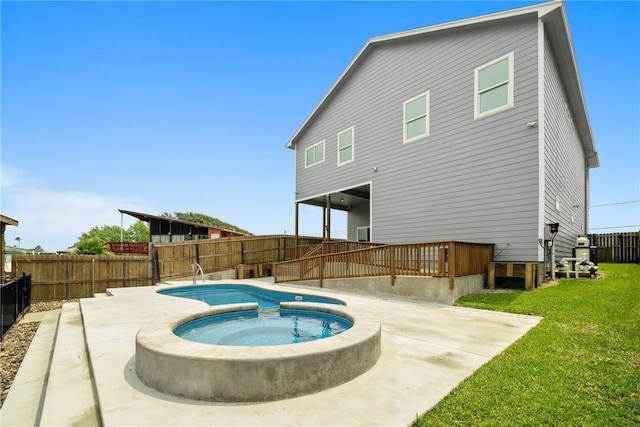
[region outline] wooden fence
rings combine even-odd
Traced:
[[[356,277],[390,275],[393,281],[397,275],[413,275],[449,277],[452,285],[454,277],[486,272],[493,253],[493,246],[459,242],[428,243],[403,245],[377,245],[352,242],[328,242],[321,245],[319,251],[325,254],[287,262],[295,258],[297,250],[293,236],[265,236],[244,238],[227,238],[215,240],[199,240],[151,245],[150,257],[129,255],[115,256],[13,255],[12,271],[32,273],[32,301],[40,301],[90,297],[97,293],[104,293],[107,288],[145,286],[161,281],[191,277],[193,272],[192,265],[197,263],[202,267],[204,274],[233,269],[243,264],[273,267],[273,274],[277,281]],[[318,246],[322,239],[298,237],[298,244],[307,247]]]
[[[151,285],[150,264],[147,256],[100,256],[78,255],[73,256],[65,255],[13,255],[12,260],[12,271],[16,273],[21,272],[31,273],[32,280],[31,291],[31,301],[37,301],[58,300],[75,298],[90,297],[97,293],[104,293],[107,288],[142,286]]]
[[[107,288],[142,286],[150,285],[160,281],[192,277],[192,264],[197,263],[202,267],[204,274],[234,269],[241,264],[268,264],[294,258],[296,253],[294,236],[276,235],[270,236],[239,238],[225,238],[214,240],[196,240],[173,243],[157,243],[150,245],[152,253],[148,256],[120,255],[116,256],[62,255],[14,255],[12,261],[12,271],[32,273],[32,301],[40,301],[90,297],[97,293],[104,293]],[[299,237],[297,241],[306,245],[319,244],[322,239],[315,238]]]
[[[276,282],[315,280],[319,280],[321,287],[323,279],[352,278],[374,276],[390,276],[392,285],[398,275],[415,276],[449,277],[449,288],[453,287],[455,277],[476,274],[486,273],[493,256],[494,245],[459,242],[433,242],[426,243],[391,245],[383,245],[343,252],[312,256],[274,264],[273,275]]]
[[[640,251],[639,247],[640,237],[640,231],[636,232],[615,233],[601,234],[593,234],[588,236],[590,240],[590,245],[598,247],[597,252],[598,262],[611,263],[640,263]]]
[[[154,244],[154,264],[158,266],[155,278],[159,281],[168,280],[185,277],[192,275],[192,265],[196,263],[200,265],[205,274],[236,268],[239,264],[269,264],[295,258],[296,254],[295,240],[293,236],[277,236],[270,236],[239,238],[229,238],[213,240],[198,240],[176,243]],[[306,245],[319,244],[322,239],[298,237],[298,241]]]

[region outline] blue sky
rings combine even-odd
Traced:
[[[283,147],[368,38],[536,3],[532,2],[187,2],[0,2],[1,23],[1,212],[19,221],[19,227],[7,227],[6,242],[12,246],[19,235],[22,248],[39,245],[52,252],[74,244],[80,234],[95,226],[120,224],[119,208],[154,214],[181,211],[205,213],[259,234],[294,233],[294,152]],[[601,167],[591,171],[591,229],[598,232],[640,230],[640,2],[566,2],[573,41]],[[321,210],[305,207],[301,209],[301,234],[320,235]],[[333,235],[344,233],[345,223],[333,218]],[[125,216],[125,228],[136,220]]]

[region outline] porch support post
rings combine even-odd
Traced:
[[[323,240],[326,240],[326,232],[327,228],[326,221],[327,215],[326,210],[326,206],[323,206],[323,210],[322,212],[323,216],[322,223],[322,236]]]
[[[394,245],[389,245],[388,247],[390,251],[389,256],[390,266],[391,286],[395,286],[396,273],[395,266],[396,262],[395,261],[395,250],[396,246]]]
[[[331,242],[331,197],[332,196],[328,195],[326,197],[327,205],[326,209],[327,225],[327,240]]]
[[[296,254],[296,258],[298,257],[297,254],[298,241],[299,231],[299,202],[295,202],[295,234],[294,243]]]
[[[455,278],[457,269],[456,262],[456,244],[454,241],[450,241],[448,245],[449,246],[448,257],[449,281],[449,286],[450,290],[454,290]]]

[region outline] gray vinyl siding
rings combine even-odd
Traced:
[[[349,211],[347,217],[347,239],[351,241],[357,241],[357,227],[369,226],[370,218],[370,213],[369,206],[365,204],[360,205],[356,206]]]
[[[372,237],[375,242],[391,243],[444,240],[459,240],[496,243],[497,260],[538,261],[538,194],[539,188],[538,129],[527,127],[526,122],[538,120],[538,74],[537,20],[531,19],[515,23],[459,29],[374,45],[300,136],[296,142],[297,201],[368,181],[372,182]],[[474,121],[474,68],[514,51],[515,77],[514,107]],[[430,90],[430,137],[403,145],[403,101]],[[336,140],[338,132],[351,126],[355,126],[354,162],[337,168]],[[325,163],[304,170],[304,148],[325,139]]]
[[[556,250],[556,257],[570,257],[577,237],[585,234],[586,220],[585,215],[586,197],[586,187],[588,170],[585,164],[585,155],[577,133],[571,126],[565,111],[567,98],[557,66],[556,60],[547,40],[545,40],[544,65],[545,107],[545,149],[544,153],[545,157],[545,224],[559,222],[560,226],[559,233],[555,240]],[[560,203],[560,211],[556,211],[556,196]],[[570,221],[573,214],[574,222]]]

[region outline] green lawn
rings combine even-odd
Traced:
[[[640,264],[605,264],[600,266],[606,278],[599,280],[560,280],[557,286],[527,291],[516,291],[512,293],[470,295],[459,300],[456,305],[477,308],[535,315],[545,317],[540,323],[519,340],[464,381],[430,411],[415,420],[414,426],[509,425],[640,426]]]

